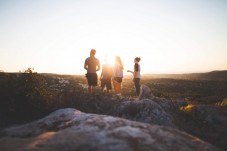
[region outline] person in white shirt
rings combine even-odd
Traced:
[[[115,59],[115,63],[113,67],[113,79],[112,77],[114,89],[115,90],[115,94],[121,95],[121,86],[123,75],[123,68],[124,70],[123,64],[120,57],[118,56],[116,56]]]
[[[128,70],[126,71],[132,73],[133,75],[133,79],[137,95],[141,94],[140,93],[140,81],[141,77],[140,72],[141,70],[139,62],[140,62],[141,58],[137,57],[134,59],[134,64],[135,62],[134,67],[134,71]]]

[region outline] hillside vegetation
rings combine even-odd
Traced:
[[[135,92],[131,78],[124,78],[123,83],[123,97],[118,97],[111,94],[101,94],[98,87],[94,95],[87,94],[86,87],[86,80],[84,76],[63,75],[49,74],[40,74],[29,71],[24,73],[0,73],[0,127],[4,128],[13,125],[22,124],[42,118],[51,112],[61,108],[71,107],[87,113],[94,113],[115,116],[146,123],[171,126],[187,132],[221,148],[226,149],[226,141],[227,101],[227,84],[226,71],[201,74],[198,76],[194,75],[190,78],[176,78],[169,78],[171,77],[160,78],[148,76],[144,77],[141,82],[150,88],[152,95],[147,98],[159,103],[159,105],[152,104],[148,105],[149,101],[144,100],[139,103],[135,95]],[[153,112],[146,112],[154,109],[158,114],[157,118]]]

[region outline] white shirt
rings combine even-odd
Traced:
[[[113,69],[113,77],[123,77],[123,71],[121,67],[118,63],[115,63]]]

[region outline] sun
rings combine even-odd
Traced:
[[[111,65],[112,66],[113,66],[115,61],[114,62],[114,57],[116,56],[106,56],[105,60],[106,58],[106,63]]]
[[[103,64],[111,64],[109,65],[113,66],[115,62],[114,57],[115,59],[115,54],[111,53],[102,53],[99,55],[100,59],[99,57],[100,61],[101,66]]]
[[[113,67],[115,63],[115,57],[118,56],[121,58],[123,64],[124,70],[123,69],[124,74],[128,74],[127,71],[128,70],[133,70],[134,62],[134,58],[133,54],[129,53],[128,52],[128,51],[121,50],[120,52],[120,50],[116,51],[108,51],[110,52],[102,51],[100,49],[98,56],[97,54],[97,58],[99,58],[101,67],[104,63],[107,64],[111,65]]]
[[[112,66],[113,67],[115,62],[114,61],[114,56],[104,56],[104,59],[101,59],[100,62],[101,67],[103,64],[107,64],[108,66]]]

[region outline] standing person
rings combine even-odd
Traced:
[[[111,84],[112,72],[112,66],[108,63],[108,59],[106,57],[105,59],[104,63],[105,62],[102,67],[102,70],[100,78],[101,82],[101,90],[104,94],[104,89],[106,86],[107,92],[108,94],[109,92],[112,88]]]
[[[135,62],[134,67],[134,71],[127,70],[127,72],[131,72],[133,75],[133,79],[137,95],[141,94],[140,93],[140,81],[141,77],[140,72],[141,70],[139,62],[140,62],[141,58],[137,57],[134,59],[134,64]]]
[[[88,92],[91,93],[93,92],[93,87],[97,86],[97,74],[96,72],[100,70],[100,64],[99,60],[95,57],[96,51],[95,49],[91,49],[90,53],[90,57],[88,57],[85,61],[84,65],[84,69],[87,70],[86,79],[87,77],[88,85]]]
[[[123,64],[120,57],[118,56],[116,56],[115,59],[115,63],[113,69],[113,83],[115,91],[115,94],[121,95],[121,86],[123,75],[123,68],[124,70]]]

